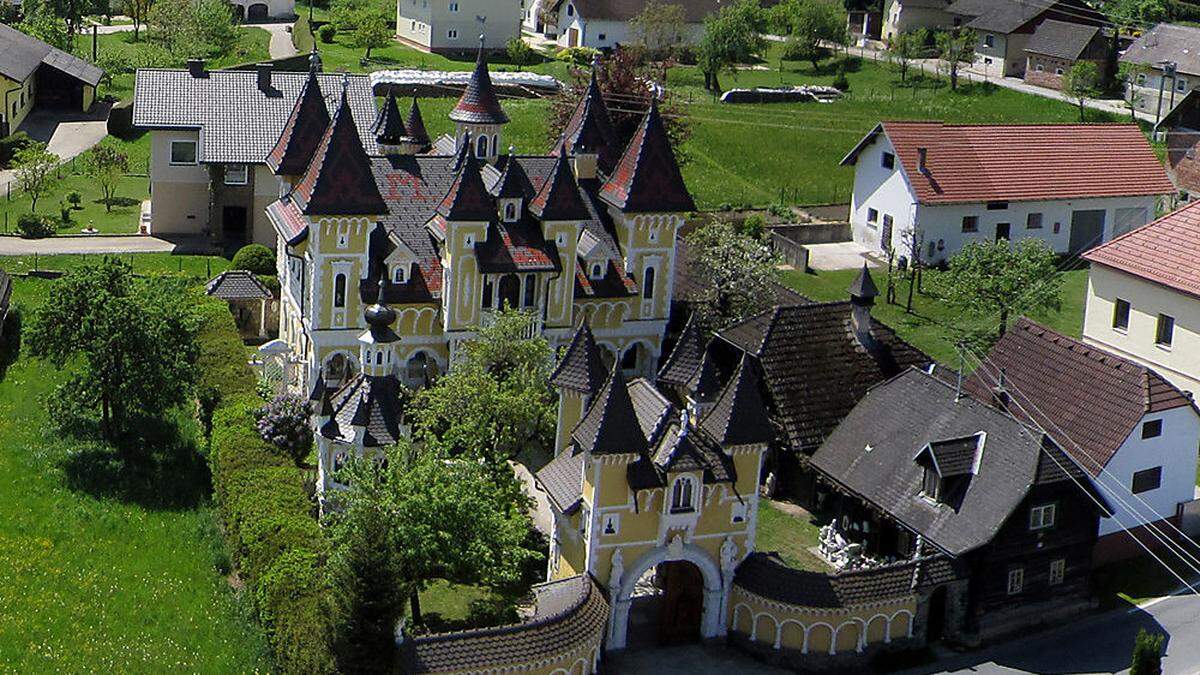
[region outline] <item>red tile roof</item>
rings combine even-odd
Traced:
[[[854,164],[860,151],[884,133],[892,143],[920,204],[940,204],[1155,195],[1172,193],[1176,190],[1142,132],[1133,124],[956,125],[924,121],[891,121],[881,123],[846,156],[842,165]],[[919,148],[926,148],[926,172],[920,172]]]
[[[980,401],[991,402],[999,371],[1003,369],[1013,414],[1039,425],[1088,472],[1097,477],[1146,414],[1188,406],[1192,400],[1152,370],[1099,348],[1090,346],[1021,317],[990,351],[983,366],[967,379],[963,387]]]
[[[601,189],[600,198],[623,212],[666,213],[695,211],[695,205],[682,177],[656,102],[652,98],[650,108],[620,159],[615,169]]]
[[[1200,296],[1200,200],[1183,207],[1157,220],[1114,239],[1085,253],[1083,258],[1192,295]]]

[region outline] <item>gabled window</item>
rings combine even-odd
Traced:
[[[1056,504],[1052,503],[1035,506],[1030,509],[1029,522],[1029,529],[1033,531],[1047,529],[1051,527],[1055,524],[1056,512]]]
[[[392,279],[393,283],[401,284],[406,283],[407,280],[406,265],[400,264],[402,265],[396,265],[393,270],[393,277]]]
[[[517,218],[517,211],[515,203],[509,202],[504,205],[504,220],[507,222],[514,222]]]
[[[672,488],[670,513],[680,513],[695,511],[694,500],[694,479],[688,476],[679,476],[673,483]]]

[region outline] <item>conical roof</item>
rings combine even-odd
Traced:
[[[455,179],[437,209],[437,213],[451,221],[491,221],[495,213],[495,204],[485,185],[481,174],[479,160],[468,150],[461,158]],[[468,133],[463,146],[470,147],[470,134]]]
[[[465,90],[449,117],[452,121],[470,124],[505,124],[510,120],[501,106],[490,77],[487,64],[482,35],[475,68]]]
[[[655,100],[652,98],[649,110],[600,193],[600,198],[624,212],[671,213],[695,211],[695,204],[684,182]]]
[[[298,175],[304,173],[314,155],[331,120],[319,83],[316,69],[311,69],[290,113],[280,137],[266,159],[266,164],[276,175]]]
[[[711,410],[701,422],[701,427],[724,446],[729,446],[768,443],[774,438],[773,429],[759,387],[759,381],[754,366],[744,354],[736,372],[724,388]]]
[[[424,124],[422,115],[419,108],[417,99],[414,96],[405,124],[408,135],[410,141],[426,147],[430,145],[430,138]]]
[[[408,135],[400,113],[395,96],[390,94],[379,112],[372,129],[376,139],[381,143],[392,145],[397,145]]]
[[[589,326],[586,320],[575,333],[570,344],[551,376],[550,381],[553,386],[587,395],[595,394],[603,385],[606,373],[601,359],[599,350]]]
[[[580,449],[594,455],[635,453],[644,456],[648,449],[647,441],[639,425],[626,382],[619,363],[615,363],[608,379],[590,407],[572,433],[572,437]]]
[[[620,154],[620,145],[596,78],[595,68],[593,69],[587,88],[576,106],[563,131],[561,142],[571,154],[580,154],[591,153],[597,155],[599,169],[606,173],[612,170]],[[562,151],[557,146],[554,151]]]
[[[530,211],[543,220],[567,221],[588,219],[590,215],[581,195],[579,187],[567,162],[566,151],[561,151],[550,174],[530,204]]]
[[[498,198],[526,199],[531,197],[533,192],[530,180],[524,169],[516,159],[510,147],[509,154],[505,160],[501,176],[491,188],[491,194]]]
[[[388,209],[378,189],[372,169],[350,109],[345,83],[343,86],[340,103],[306,171],[292,193],[303,213],[313,215],[342,215],[385,214]]]
[[[879,296],[879,291],[869,272],[868,267],[865,261],[859,273],[848,289],[852,299],[869,300]]]
[[[679,387],[685,386],[699,369],[705,353],[706,344],[697,321],[696,314],[694,313],[689,316],[688,320],[680,337],[657,376],[658,382],[664,385]]]

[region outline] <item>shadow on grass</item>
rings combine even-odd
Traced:
[[[113,446],[93,439],[99,436],[79,429],[77,445],[67,453],[62,462],[66,483],[70,489],[88,494],[98,499],[112,499],[135,504],[151,510],[187,510],[199,506],[210,494],[211,478],[207,464],[197,450],[194,439],[181,433],[176,424],[169,421],[146,420],[139,424],[139,432]]]
[[[138,205],[142,202],[138,199],[127,197],[114,196],[110,201],[111,208],[126,208]],[[104,206],[104,200],[102,197],[92,201],[93,203]]]
[[[20,307],[12,307],[5,318],[0,335],[0,380],[4,380],[8,369],[18,358],[20,353],[21,341],[22,311]]]
[[[515,623],[519,620],[515,604],[511,598],[495,596],[470,601],[467,616],[461,619],[448,619],[438,612],[423,613],[424,629],[432,633],[437,633],[495,627]]]

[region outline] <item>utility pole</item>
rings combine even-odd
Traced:
[[[1161,66],[1162,71],[1160,78],[1157,104],[1155,122],[1156,127],[1161,119],[1161,113],[1163,94],[1163,88],[1167,77],[1171,76],[1174,86],[1174,81],[1176,69],[1176,63],[1168,61],[1162,61],[1157,65]]]

